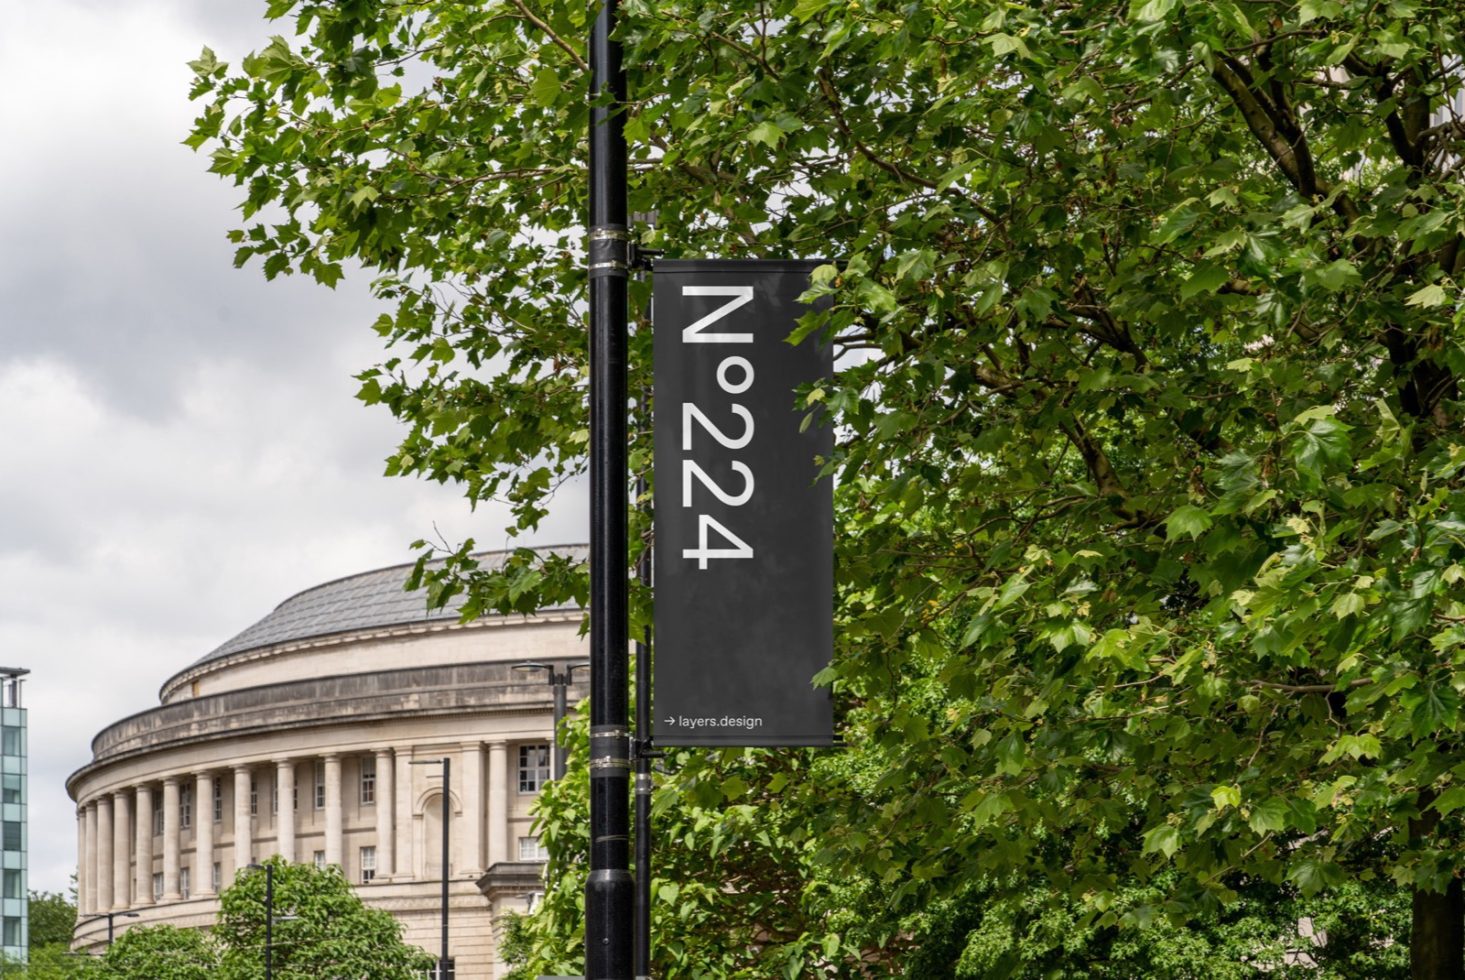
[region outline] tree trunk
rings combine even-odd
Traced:
[[[1465,897],[1459,879],[1453,879],[1443,894],[1415,889],[1412,898],[1412,922],[1410,948],[1411,980],[1462,980],[1465,976]]]

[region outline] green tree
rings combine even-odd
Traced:
[[[77,914],[75,904],[65,896],[55,893],[31,891],[28,906],[29,941],[32,948],[54,944],[69,945],[74,931]]]
[[[366,907],[337,867],[318,869],[313,865],[288,863],[272,857],[275,916],[271,949],[273,974],[277,980],[314,980],[322,978],[371,976],[372,980],[420,980],[433,964],[432,956],[402,941],[400,924],[386,911]],[[220,915],[212,936],[221,949],[216,975],[231,980],[254,980],[263,976],[266,933],[266,873],[260,871],[240,876],[220,897]]]
[[[98,980],[210,980],[219,975],[220,957],[219,947],[208,934],[200,930],[160,925],[130,928],[121,931],[101,959],[100,969],[96,971]]]
[[[630,0],[622,6],[631,90],[632,208],[662,213],[651,242],[674,255],[833,255],[813,289],[834,302],[818,323],[844,356],[836,383],[814,392],[838,421],[838,660],[829,675],[869,776],[787,789],[827,878],[878,879],[894,909],[949,899],[977,880],[1041,887],[1051,909],[1080,906],[1090,925],[1138,925],[1156,912],[1209,916],[1251,878],[1309,896],[1381,877],[1411,891],[1413,976],[1461,975],[1463,601],[1465,438],[1460,435],[1461,83],[1465,10],[1451,0],[932,2],[778,0],[762,5]],[[245,195],[238,260],[335,283],[348,263],[364,265],[391,309],[375,325],[394,356],[362,374],[364,401],[384,404],[409,427],[389,472],[462,482],[471,500],[507,499],[520,529],[535,526],[556,484],[583,467],[584,6],[271,0],[271,17],[293,17],[294,41],[277,37],[233,72],[207,51],[194,65],[203,110],[191,139]],[[576,570],[522,552],[500,570],[476,567],[467,542],[428,580],[435,598],[465,590],[467,616],[584,594]],[[703,753],[685,766],[716,779],[726,759]],[[643,332],[633,348],[635,391],[650,363]],[[1169,882],[1153,902],[1126,883]]]

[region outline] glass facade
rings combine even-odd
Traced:
[[[9,961],[26,961],[28,952],[28,853],[27,719],[20,695],[23,671],[0,668],[0,950]]]

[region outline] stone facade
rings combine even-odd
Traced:
[[[219,892],[246,865],[279,853],[290,860],[339,865],[367,904],[388,910],[403,923],[407,939],[434,953],[438,951],[442,812],[441,766],[412,763],[451,760],[450,942],[459,980],[492,980],[502,974],[493,939],[503,914],[524,911],[539,890],[539,855],[528,808],[548,775],[552,693],[543,671],[515,671],[512,664],[528,660],[562,665],[585,658],[579,609],[547,610],[533,616],[483,619],[464,625],[449,613],[425,616],[398,601],[407,566],[329,583],[283,602],[272,615],[163,684],[160,705],[116,722],[94,737],[92,761],[69,778],[68,789],[78,806],[78,950],[97,951],[107,940],[107,912],[137,913],[114,919],[118,931],[139,924],[212,925]],[[571,703],[585,692],[572,687]]]

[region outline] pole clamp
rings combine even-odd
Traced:
[[[588,254],[588,268],[590,278],[611,277],[627,278],[631,267],[631,243],[629,230],[622,225],[596,226],[589,231]]]
[[[595,726],[591,728],[589,766],[592,778],[601,777],[615,777],[630,770],[629,747],[629,732],[624,726]]]

